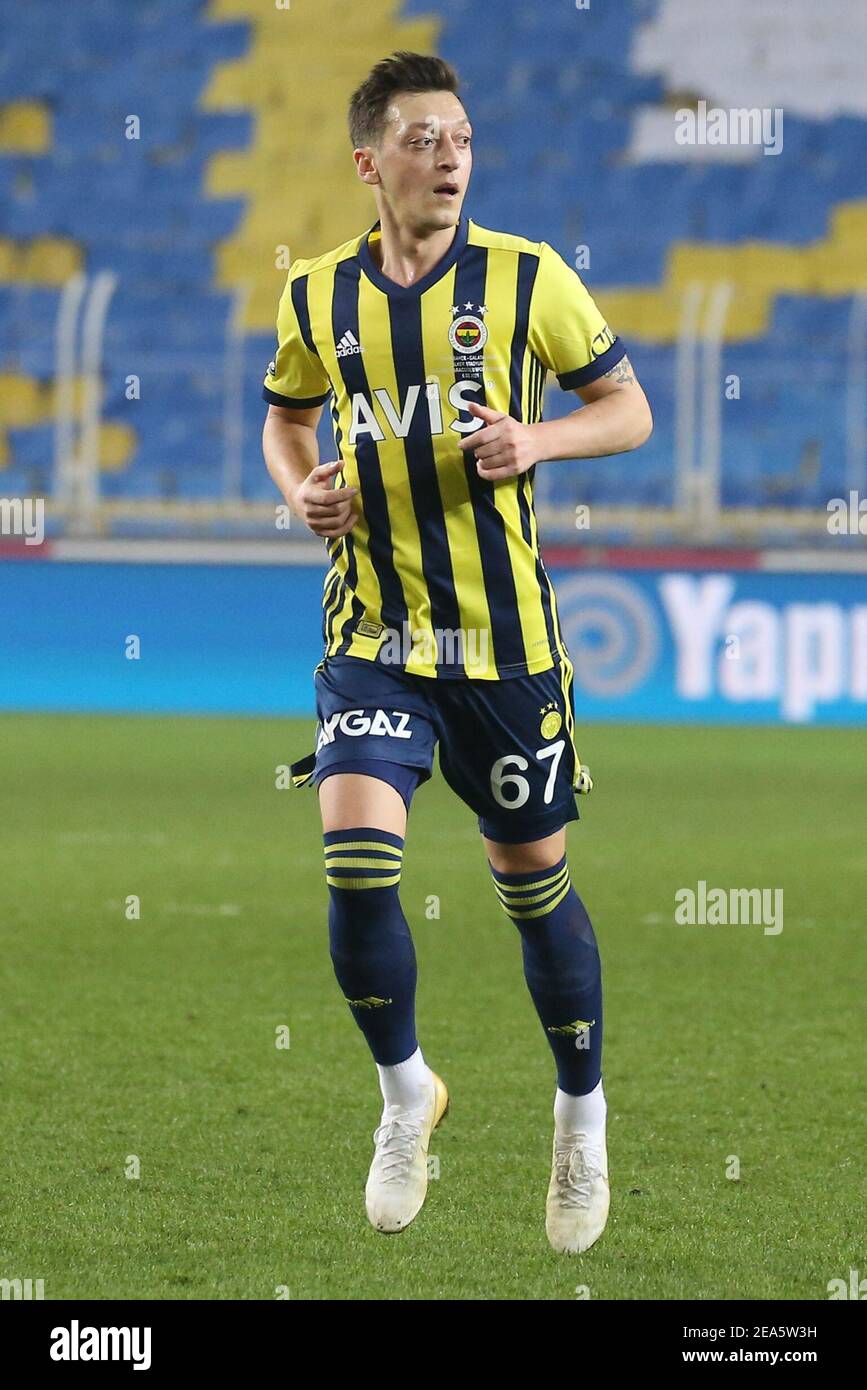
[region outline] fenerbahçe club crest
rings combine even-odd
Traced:
[[[562,725],[562,717],[552,701],[548,706],[542,707],[539,713],[543,716],[540,726],[540,733],[543,738],[550,740],[559,732]]]
[[[450,326],[449,331],[449,340],[453,348],[458,352],[465,355],[474,355],[482,351],[488,338],[488,330],[482,318],[473,313],[459,313]]]

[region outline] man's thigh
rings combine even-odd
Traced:
[[[579,770],[572,734],[574,723],[571,681],[561,666],[549,671],[497,681],[474,680],[439,682],[432,698],[440,746],[440,766],[450,787],[476,812],[483,835],[490,840],[514,845],[545,839],[579,816],[575,802],[576,777]]]
[[[314,752],[292,766],[293,779],[298,786],[311,782],[322,789],[338,773],[362,779],[377,778],[392,785],[407,803],[414,786],[430,777],[436,736],[427,701],[401,670],[350,657],[329,657],[318,667],[314,678],[318,719]],[[353,786],[348,781],[341,795],[345,801]],[[328,792],[328,803],[332,804],[337,792]]]
[[[375,774],[333,771],[317,784],[323,833],[360,827],[383,830],[405,838],[409,799],[387,775],[407,772],[396,765],[381,762],[362,765],[376,770]]]

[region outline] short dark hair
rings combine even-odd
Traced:
[[[349,128],[353,149],[375,144],[381,135],[386,119],[386,112],[393,96],[399,92],[447,91],[458,95],[460,80],[454,67],[442,58],[401,50],[377,63],[351,97],[349,108]]]

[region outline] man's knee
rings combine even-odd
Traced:
[[[520,874],[542,871],[559,863],[565,855],[566,836],[565,827],[539,840],[515,844],[492,840],[485,837],[484,841],[489,861],[495,871],[506,874]]]

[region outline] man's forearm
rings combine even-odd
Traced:
[[[263,452],[268,472],[289,506],[295,511],[295,492],[319,462],[319,452],[316,431],[308,426],[282,420],[270,415],[266,420],[263,432]]]
[[[560,419],[539,422],[528,427],[538,449],[538,460],[599,457],[630,451],[645,442],[652,427],[650,411],[643,393],[613,392]]]

